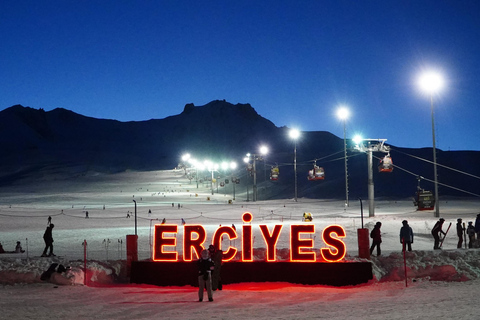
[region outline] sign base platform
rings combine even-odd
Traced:
[[[346,286],[363,284],[373,279],[372,266],[371,262],[311,262],[307,263],[299,262],[264,262],[260,261],[248,262],[238,262],[230,261],[222,264],[221,271],[221,277],[223,285],[246,282],[286,282],[298,284],[313,285]],[[196,261],[188,262],[164,262],[142,261],[132,261],[130,283],[147,284],[162,286],[183,286],[187,285],[198,286]]]

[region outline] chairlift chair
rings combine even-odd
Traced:
[[[320,167],[316,165],[313,166],[315,167],[311,170],[309,170],[307,179],[310,181],[320,180],[324,180],[325,178],[325,172],[323,167]]]
[[[270,179],[273,181],[277,181],[279,176],[279,170],[278,166],[274,166],[276,167],[272,167],[270,175]]]
[[[392,172],[393,170],[393,163],[392,159],[388,153],[384,158],[380,160],[379,167],[378,165],[379,172]]]

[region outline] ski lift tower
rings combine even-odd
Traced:
[[[374,193],[373,170],[373,152],[378,152],[389,153],[390,147],[385,145],[385,141],[388,139],[363,139],[359,137],[355,137],[353,140],[355,144],[354,150],[361,152],[367,153],[368,179],[368,191],[369,213],[369,217],[375,217],[374,208]]]

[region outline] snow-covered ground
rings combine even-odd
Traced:
[[[50,180],[30,188],[15,186],[1,192],[0,215],[0,241],[6,251],[13,250],[17,241],[22,241],[25,254],[0,254],[0,303],[4,317],[13,319],[74,318],[124,319],[133,317],[142,319],[165,318],[196,318],[208,314],[220,318],[249,318],[253,316],[269,318],[329,318],[334,316],[346,319],[393,319],[435,317],[466,319],[475,318],[474,308],[480,273],[480,249],[456,249],[455,220],[474,221],[480,210],[480,200],[443,200],[440,204],[441,216],[446,219],[445,229],[451,221],[452,226],[441,251],[433,251],[433,240],[429,232],[436,221],[432,211],[417,212],[411,201],[376,201],[375,217],[369,218],[368,205],[364,200],[364,226],[371,230],[376,221],[382,222],[382,257],[372,257],[375,279],[369,283],[361,286],[338,288],[323,286],[308,286],[283,283],[250,283],[226,285],[223,291],[215,291],[213,303],[197,303],[196,287],[171,287],[165,288],[143,285],[133,285],[125,282],[125,236],[135,233],[135,209],[133,199],[137,204],[137,228],[140,259],[149,259],[151,255],[151,240],[153,225],[164,219],[169,223],[199,223],[205,226],[209,238],[220,224],[241,226],[241,215],[248,210],[254,215],[254,248],[264,248],[257,225],[301,223],[303,212],[312,213],[316,227],[315,248],[323,247],[320,233],[326,225],[341,224],[346,230],[347,260],[358,260],[357,229],[362,226],[359,201],[350,202],[350,207],[344,208],[342,200],[316,200],[308,199],[247,202],[245,195],[238,194],[231,205],[232,191],[228,186],[212,196],[207,185],[197,187],[172,170],[146,173],[130,172],[109,176],[98,175],[80,178],[76,181]],[[406,287],[399,234],[401,221],[407,219],[415,234],[414,251],[407,254],[408,287]],[[54,262],[72,266],[72,286],[61,285],[58,278],[44,283],[39,276]],[[39,258],[44,246],[42,237],[48,216],[52,216],[54,243],[55,258]],[[84,240],[87,244],[88,287],[83,285]],[[277,248],[289,248],[288,233],[284,227]],[[87,210],[90,218],[84,218]]]

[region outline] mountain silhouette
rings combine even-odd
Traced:
[[[259,199],[271,199],[294,198],[294,172],[293,167],[294,143],[288,136],[289,128],[276,126],[270,121],[260,116],[250,104],[234,104],[221,100],[215,100],[203,106],[186,105],[182,113],[162,119],[125,122],[87,117],[62,108],[47,111],[16,105],[0,112],[0,145],[2,152],[0,159],[0,186],[7,187],[16,183],[30,183],[47,178],[53,172],[66,178],[96,172],[107,174],[133,170],[142,171],[172,169],[177,166],[183,153],[188,152],[200,159],[209,159],[213,161],[235,160],[240,166],[244,166],[242,160],[247,152],[253,153],[263,144],[269,146],[269,152],[264,159],[257,162],[257,179]],[[343,150],[344,140],[326,131],[302,132],[302,138],[297,141],[297,163],[298,197],[326,199],[345,199],[345,174]],[[432,148],[413,149],[390,146],[395,169],[390,173],[379,173],[376,167],[383,153],[374,153],[374,169],[375,197],[393,199],[412,197],[417,187],[417,175],[433,181]],[[441,197],[467,197],[480,193],[479,170],[480,151],[443,151],[437,149],[438,174],[439,178]],[[348,139],[348,159],[349,197],[354,200],[367,197],[367,155],[353,150],[354,144]],[[307,172],[313,168],[314,163],[325,168],[325,181],[307,181]],[[252,187],[252,179],[244,169],[236,172],[240,179],[239,191]],[[281,178],[274,182],[268,178],[271,166],[279,166]],[[420,187],[433,190],[433,183],[422,179]]]

